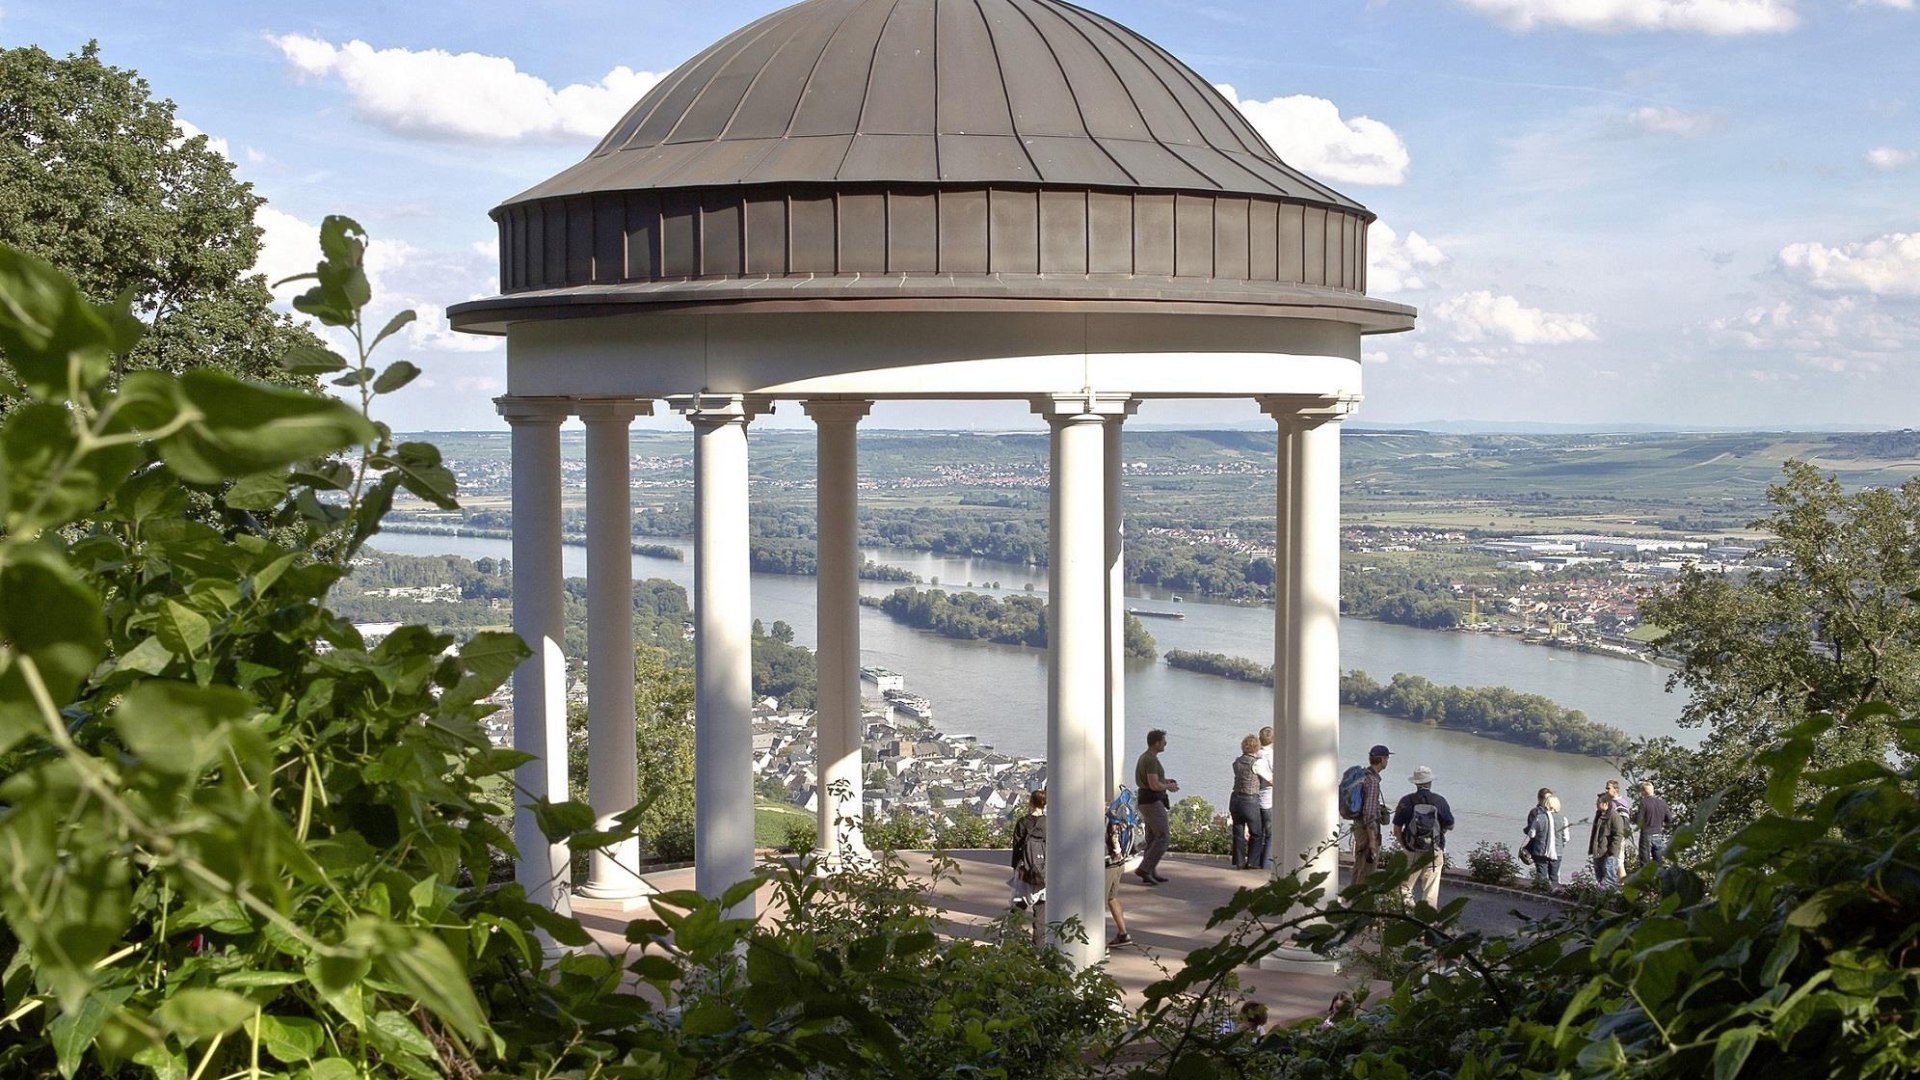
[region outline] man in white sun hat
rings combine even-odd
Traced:
[[[1392,823],[1396,839],[1412,861],[1415,870],[1405,886],[1409,902],[1424,902],[1433,907],[1438,907],[1440,881],[1445,864],[1445,835],[1455,824],[1447,799],[1431,791],[1435,777],[1433,769],[1420,764],[1409,777],[1416,790],[1400,798],[1393,814]]]

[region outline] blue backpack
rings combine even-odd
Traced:
[[[1108,834],[1112,839],[1107,862],[1127,862],[1139,854],[1143,837],[1143,825],[1133,790],[1123,785],[1107,808],[1106,819]]]
[[[1361,816],[1364,803],[1364,794],[1362,782],[1369,766],[1356,765],[1348,768],[1340,778],[1338,789],[1338,806],[1340,818],[1347,820],[1358,820]]]

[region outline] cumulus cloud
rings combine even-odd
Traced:
[[[1920,233],[1890,233],[1873,239],[1830,247],[1817,241],[1789,244],[1778,254],[1778,265],[1790,279],[1824,293],[1862,293],[1878,296],[1920,297]]]
[[[1798,21],[1794,0],[1460,0],[1465,6],[1490,17],[1509,29],[1520,31],[1557,27],[1597,32],[1648,31],[1675,31],[1722,35],[1783,32],[1794,28]]]
[[[1479,290],[1456,295],[1432,306],[1431,315],[1457,342],[1503,341],[1521,345],[1558,345],[1599,340],[1592,315],[1552,312],[1523,306],[1515,297]]]
[[[617,66],[597,83],[568,85],[557,89],[541,78],[519,70],[511,59],[471,52],[455,54],[441,50],[377,49],[358,39],[339,45],[292,33],[268,38],[302,77],[337,78],[350,95],[357,114],[371,124],[400,135],[447,139],[473,139],[502,142],[598,138],[663,76]]]
[[[1709,134],[1724,128],[1724,118],[1718,114],[1707,112],[1689,112],[1669,107],[1654,107],[1650,106],[1634,110],[1625,117],[1628,128],[1640,133],[1688,138]]]
[[[1883,146],[1869,150],[1865,156],[1866,163],[1877,170],[1890,171],[1902,168],[1914,162],[1917,156],[1915,151]]]
[[[231,160],[229,144],[226,139],[209,135],[192,123],[176,117],[175,126],[181,133],[182,142],[207,134],[207,146],[214,152]]]
[[[1411,229],[1403,238],[1384,223],[1376,222],[1370,226],[1368,234],[1368,290],[1374,293],[1383,293],[1422,290],[1432,286],[1429,272],[1444,265],[1449,259],[1443,251]]]
[[[1284,161],[1317,177],[1334,182],[1374,185],[1398,185],[1405,182],[1411,158],[1404,140],[1385,123],[1365,116],[1343,118],[1334,102],[1305,94],[1259,101],[1242,101],[1231,85],[1219,84],[1215,88],[1237,107]]]
[[[1808,296],[1754,305],[1735,315],[1709,323],[1711,339],[1749,352],[1786,354],[1798,365],[1832,373],[1872,374],[1909,364],[1916,344],[1920,342],[1920,319],[1909,313],[1884,309],[1871,297],[1834,297]]]

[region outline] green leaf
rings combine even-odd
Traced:
[[[405,992],[413,996],[471,1044],[482,1043],[488,1032],[487,1020],[473,989],[469,973],[440,938],[424,932],[416,932],[407,948],[381,956],[376,966]]]
[[[393,316],[375,337],[368,347],[369,352],[378,347],[380,343],[417,319],[417,313],[412,308],[398,312]]]
[[[389,1045],[422,1057],[433,1057],[435,1052],[431,1042],[405,1014],[389,1010],[378,1013],[373,1019],[370,1032]]]
[[[683,1013],[681,1025],[682,1031],[689,1036],[700,1037],[714,1036],[732,1031],[739,1022],[733,1009],[724,1004],[716,1002],[705,1002],[693,1006]]]
[[[86,1053],[113,1012],[131,996],[135,988],[131,986],[120,986],[100,990],[86,997],[76,1009],[62,1014],[48,1025],[47,1035],[55,1050],[56,1063],[61,1075],[70,1079],[75,1075],[84,1061]]]
[[[322,956],[308,962],[305,969],[309,981],[331,1008],[356,1027],[365,1024],[364,997],[361,984],[373,968],[371,960],[361,956]]]
[[[1759,1039],[1762,1030],[1759,1026],[1750,1025],[1723,1032],[1716,1041],[1713,1060],[1713,1080],[1733,1080],[1740,1072]]]
[[[220,753],[226,742],[222,728],[251,716],[254,704],[249,694],[224,686],[202,687],[186,682],[155,679],[139,683],[123,697],[111,720],[130,751],[149,767],[168,775],[194,777]]]
[[[335,215],[324,218],[321,228],[322,261],[317,265],[313,278],[315,285],[292,301],[296,310],[313,316],[325,324],[342,327],[352,325],[371,296],[371,290],[363,269],[366,236],[364,230],[350,219]]]
[[[404,359],[390,365],[374,380],[373,389],[376,394],[387,394],[399,390],[414,380],[422,373],[420,368]],[[411,316],[412,312],[406,312],[405,315]]]
[[[282,467],[371,441],[375,433],[372,424],[347,404],[331,398],[245,383],[209,369],[192,369],[179,377],[176,390],[182,402],[200,415],[201,421],[159,442],[159,453],[181,478],[193,483],[216,484],[234,476],[242,476]]]
[[[278,1017],[270,1015],[260,1015],[257,1026],[249,1024],[249,1029],[256,1030],[262,1045],[273,1058],[285,1064],[294,1064],[310,1061],[325,1043],[325,1030],[319,1022],[307,1017]]]
[[[122,445],[81,455],[74,414],[61,404],[29,403],[11,408],[0,436],[6,462],[7,498],[14,513],[9,518],[9,529],[27,536],[65,523],[101,505],[143,455],[138,445]]]
[[[60,402],[68,400],[71,390],[88,390],[107,376],[113,353],[129,350],[138,338],[138,329],[130,328],[109,309],[90,304],[72,279],[45,261],[10,246],[0,245],[0,354],[5,354],[21,387],[41,401]]]
[[[23,659],[29,659],[55,709],[71,703],[82,682],[102,660],[106,632],[100,597],[54,549],[38,543],[11,546],[0,569],[0,639],[10,646],[0,656],[0,752],[28,736],[44,730],[45,719],[32,694]]]
[[[378,468],[391,469],[399,476],[402,486],[411,493],[444,509],[458,509],[458,504],[454,497],[457,487],[457,479],[442,463],[438,449],[430,444],[411,442],[397,446],[392,454],[371,459],[369,463]]]
[[[574,833],[593,829],[596,818],[591,806],[578,801],[556,803],[540,800],[528,804],[544,836],[551,842],[560,843]]]
[[[489,748],[468,758],[466,764],[467,775],[473,779],[510,771],[525,763],[538,760],[536,755],[505,748]]]
[[[327,1058],[313,1064],[306,1074],[307,1080],[362,1080],[362,1074],[357,1065],[349,1060],[341,1058]]]
[[[755,876],[734,884],[725,891],[719,906],[724,910],[730,911],[752,897],[765,882],[763,878]]]
[[[347,361],[333,350],[314,345],[299,345],[290,349],[280,362],[283,368],[294,374],[309,375],[320,375],[343,370],[348,367]]]
[[[227,505],[236,509],[266,511],[277,509],[285,500],[288,487],[288,477],[285,473],[269,472],[241,478],[228,489],[225,498]]]
[[[153,1019],[164,1029],[190,1044],[237,1029],[255,1014],[256,1006],[251,1000],[239,994],[224,990],[207,988],[187,988],[173,992],[153,1014]]]
[[[165,646],[158,636],[149,636],[141,640],[138,644],[116,659],[112,669],[114,673],[125,672],[152,675],[160,674],[175,658],[174,653]]]
[[[207,619],[192,609],[172,599],[163,600],[159,617],[155,624],[155,631],[164,646],[177,656],[195,657],[206,649],[211,640],[212,627]]]

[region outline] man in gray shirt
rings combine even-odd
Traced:
[[[1663,860],[1669,843],[1669,837],[1674,821],[1674,814],[1669,804],[1655,794],[1654,785],[1649,781],[1641,781],[1640,796],[1631,820],[1637,834],[1638,855],[1642,863],[1649,863],[1656,866]]]
[[[1135,775],[1138,804],[1145,829],[1142,860],[1135,873],[1145,885],[1155,885],[1170,880],[1158,874],[1158,865],[1168,848],[1170,840],[1169,810],[1171,793],[1178,791],[1179,783],[1167,779],[1159,757],[1167,746],[1167,733],[1161,729],[1154,729],[1147,734],[1147,749],[1137,761]]]

